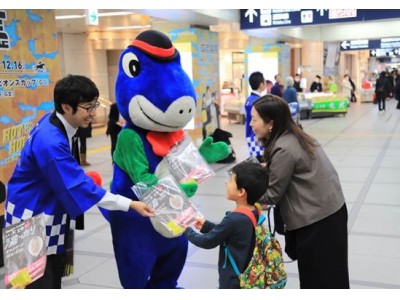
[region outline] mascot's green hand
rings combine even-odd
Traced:
[[[192,179],[186,182],[178,184],[189,198],[193,196],[196,192],[198,187],[198,185],[194,179]]]
[[[231,151],[228,145],[224,142],[218,142],[214,143],[213,138],[209,136],[203,142],[199,148],[199,151],[202,156],[206,161],[208,163],[214,163],[225,158],[229,155]]]

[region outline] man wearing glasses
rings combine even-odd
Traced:
[[[47,261],[45,273],[43,277],[28,285],[27,288],[61,288],[61,279],[63,275],[70,275],[66,271],[71,270],[73,242],[74,219],[95,205],[111,210],[120,210],[127,211],[131,208],[144,216],[153,216],[153,210],[144,203],[113,194],[94,184],[93,180],[87,176],[79,164],[79,153],[75,135],[78,127],[87,127],[96,115],[96,110],[99,105],[98,99],[99,91],[93,82],[87,77],[75,75],[69,75],[56,83],[54,94],[55,111],[44,116],[32,130],[29,135],[13,174],[8,184],[7,197],[5,208],[5,225],[9,226],[43,213],[46,227]]]

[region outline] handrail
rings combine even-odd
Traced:
[[[110,107],[113,102],[112,102],[109,100],[105,98],[100,96],[98,99],[98,102],[99,100],[101,106],[105,108],[110,109]]]
[[[108,121],[108,113],[110,109],[110,107],[113,102],[101,96],[97,99],[100,104],[100,106],[101,110],[97,112],[95,119],[93,121],[93,125],[97,125],[101,124],[102,125],[106,125]]]

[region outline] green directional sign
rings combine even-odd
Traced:
[[[87,9],[86,12],[86,24],[89,25],[99,25],[99,21],[98,10],[96,9]]]

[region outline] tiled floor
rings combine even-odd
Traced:
[[[360,103],[352,104],[347,115],[328,118],[318,118],[301,121],[305,130],[320,141],[338,171],[348,206],[349,214],[349,263],[351,287],[359,289],[400,289],[400,277],[397,272],[400,268],[400,110],[395,110],[396,100],[387,101],[387,112],[379,115],[377,106],[370,103]],[[63,289],[78,289],[121,288],[113,255],[109,226],[95,207],[86,214],[86,230],[77,233],[76,244],[76,265],[75,274],[63,280]],[[218,249],[204,250],[190,245],[187,262],[179,282],[180,286],[189,289],[215,289],[217,285],[217,257]],[[224,171],[232,165],[213,165],[217,176],[201,185],[193,201],[206,217],[212,220],[219,221],[227,210],[232,209],[232,203],[225,200]],[[110,141],[106,137],[103,129],[96,129],[94,137],[88,140],[88,159],[93,165],[86,170],[96,170],[102,175],[105,189],[108,187],[112,174],[109,150]],[[247,157],[244,141],[244,125],[230,124],[223,118],[223,128],[233,133],[232,143],[239,161]],[[299,288],[297,266],[295,262],[286,264],[289,278],[287,288],[294,289]],[[1,268],[0,274],[5,271]]]

